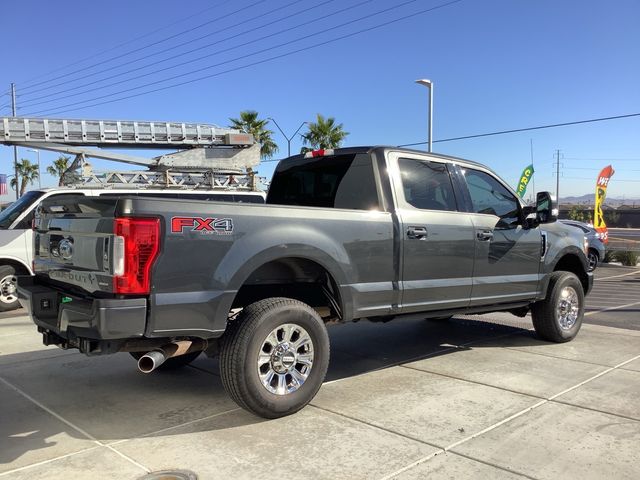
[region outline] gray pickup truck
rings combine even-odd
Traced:
[[[556,211],[549,193],[538,193],[536,206],[524,206],[504,181],[489,169],[472,161],[391,147],[361,147],[311,152],[282,160],[276,169],[265,205],[118,196],[61,196],[42,202],[34,227],[34,277],[19,278],[19,298],[42,334],[45,344],[78,349],[89,356],[129,351],[137,360],[141,372],[187,365],[203,352],[220,356],[221,375],[227,392],[241,407],[269,419],[299,411],[314,397],[323,382],[330,358],[326,323],[358,320],[386,321],[395,317],[446,318],[458,314],[507,311],[523,317],[530,310],[537,335],[546,340],[561,343],[575,338],[583,320],[584,298],[593,284],[585,253],[588,245],[580,231],[556,222]]]

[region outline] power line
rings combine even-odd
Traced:
[[[96,67],[120,58],[124,57],[170,40],[179,36],[181,36],[220,20],[236,14],[242,11],[253,7],[268,0],[259,0],[251,4],[241,8],[233,12],[226,14],[203,23],[160,40],[148,44],[104,60],[57,77],[52,78],[52,79],[34,84],[29,87],[23,88],[22,90],[28,90],[36,86],[46,83]]]
[[[286,19],[322,6],[336,0],[327,0],[327,1],[258,27],[230,36],[209,44],[190,50],[138,67],[103,78],[56,92],[47,94],[32,98],[25,103],[32,105],[37,105],[63,99],[74,95],[69,95],[44,102],[31,103],[37,100],[47,98],[71,91],[115,78],[159,64],[229,40],[241,35],[252,32]],[[151,58],[181,47],[192,44],[206,38],[247,23],[273,13],[305,0],[297,0],[273,10],[256,16],[196,38],[192,39],[153,53],[91,73],[65,81],[31,92],[30,95],[53,88],[76,82],[88,78]],[[86,91],[77,93],[78,95],[96,90],[95,88]],[[121,81],[106,86],[100,87],[100,89],[124,82]]]
[[[597,119],[587,120],[556,124],[551,124],[539,127],[530,127],[529,129],[550,128],[568,125],[584,123],[595,121],[603,121],[636,116],[640,116],[640,113],[608,117],[604,117]],[[528,129],[514,129],[512,130],[508,130],[478,134],[471,136],[452,137],[446,139],[434,140],[434,142],[443,142],[460,140],[470,138],[474,138],[495,135],[512,133],[516,133]],[[403,147],[424,144],[428,142],[422,142],[420,143],[398,145],[398,147]],[[262,160],[262,163],[274,162],[280,160]],[[614,159],[590,159],[593,160],[616,160]],[[601,170],[597,168],[591,169],[584,168],[584,170]],[[566,168],[571,169],[579,169],[581,168],[563,167],[564,170]],[[567,157],[571,159],[578,159],[574,157]],[[562,177],[565,178],[577,178],[575,177]],[[622,159],[625,160],[633,160],[631,159]],[[630,170],[633,171],[640,171],[640,170]],[[568,158],[563,156],[563,159]]]
[[[257,55],[308,39],[312,37],[332,31],[352,24],[405,6],[409,4],[414,3],[419,0],[408,0],[402,3],[343,23],[326,29],[272,46],[221,62],[203,67],[183,73],[175,75],[159,80],[151,82],[134,87],[121,90],[93,98],[51,108],[57,111],[58,109],[70,107],[126,93],[191,75],[203,71],[231,63],[253,56]],[[28,115],[40,115],[44,112],[42,110]],[[317,23],[318,19],[312,21],[306,23]],[[298,27],[294,27],[287,30],[292,30]],[[165,68],[160,71],[169,69]],[[144,76],[150,75],[146,73]],[[366,1],[361,3],[367,3]]]
[[[294,27],[290,27],[234,46],[163,68],[108,84],[56,98],[34,103],[35,100],[46,98],[102,82],[157,65],[192,53],[258,30],[309,11],[336,0],[328,0],[309,8],[307,8],[265,24],[199,47],[188,51],[179,53],[170,57],[94,81],[57,92],[34,98],[23,103],[29,106],[34,106],[53,102],[107,88],[132,81],[192,63],[257,42],[288,32],[358,7],[375,0],[365,0],[359,3],[304,23],[298,24]],[[283,8],[304,0],[297,0],[281,8]],[[162,53],[178,47],[171,47],[158,53]],[[127,63],[134,63],[141,59],[137,59]],[[228,28],[232,28],[243,23],[239,23]],[[265,17],[261,15],[250,19]],[[223,29],[213,33],[218,33],[226,29]],[[118,68],[124,64],[109,69]],[[91,74],[84,77],[85,78],[96,74]],[[273,9],[270,13],[278,11]],[[149,57],[157,54],[153,53]]]
[[[612,178],[611,182],[612,181],[619,182],[640,183],[640,179],[622,179]],[[595,178],[579,177],[563,177],[563,178],[575,180],[586,180],[593,181],[594,179]]]
[[[640,113],[635,113],[631,114],[621,115],[616,116],[604,117],[592,119],[561,123],[515,129],[479,134],[448,138],[444,139],[434,140],[433,143],[454,141],[468,139],[513,133],[550,128],[573,125],[620,119],[640,116]],[[414,143],[398,145],[399,147],[403,147],[423,145],[429,142],[417,142]]]
[[[592,158],[572,157],[566,157],[564,158],[569,160],[590,161],[604,161],[608,162],[613,161],[617,162],[626,161],[639,162],[640,158]]]
[[[381,28],[400,21],[404,20],[461,2],[463,0],[453,0],[442,4],[372,26],[321,42],[277,55],[219,72],[202,76],[197,78],[118,98],[83,106],[82,109],[98,106],[170,89],[251,67],[315,48],[326,45],[367,32]],[[136,90],[161,83],[229,63],[283,46],[332,30],[396,9],[409,3],[413,3],[418,0],[411,0],[402,4],[332,27],[298,39],[283,43],[277,46],[268,48],[227,61],[205,67],[189,72],[121,91],[95,98],[91,100],[87,100],[57,107],[53,110],[44,113],[49,114],[79,110],[73,109],[60,110],[66,108]],[[42,115],[44,112],[34,112],[27,115]]]
[[[28,84],[33,81],[47,76],[51,74],[82,63],[88,60],[93,59],[104,54],[150,36],[158,32],[183,22],[192,18],[197,17],[210,10],[221,7],[232,0],[227,0],[227,1],[214,5],[208,7],[193,14],[171,23],[165,25],[149,32],[98,52],[93,54],[92,55],[62,66],[40,75],[27,79],[22,83],[25,84],[24,88],[29,88]]]

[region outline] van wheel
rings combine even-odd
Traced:
[[[165,371],[174,369],[181,368],[188,365],[194,361],[202,353],[201,351],[197,351],[174,357],[169,358],[156,369],[158,370]],[[137,361],[146,353],[144,352],[130,352],[130,355]]]
[[[8,265],[0,266],[0,311],[8,311],[20,308],[17,293],[17,279],[14,267]]]
[[[297,412],[311,401],[321,386],[327,371],[330,353],[328,334],[323,321],[314,309],[299,301],[286,298],[269,298],[254,303],[244,308],[238,318],[230,322],[222,339],[220,355],[220,367],[222,382],[227,392],[238,405],[256,415],[266,418],[277,418]]]
[[[570,272],[560,271],[551,274],[547,291],[547,295],[545,299],[534,304],[532,308],[532,317],[535,330],[539,337],[546,340],[560,343],[572,340],[580,330],[584,314],[584,293],[582,285],[576,275]]]

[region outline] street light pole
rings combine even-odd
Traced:
[[[291,140],[296,136],[299,131],[304,125],[308,123],[309,122],[303,121],[291,137],[287,137],[287,136],[273,117],[268,117],[268,120],[272,121],[287,141],[288,149],[288,155],[286,156],[291,156],[290,152],[290,148]]]
[[[18,164],[18,159],[17,146],[14,145],[13,149],[14,151],[14,170],[16,185],[16,200],[20,199],[19,198],[19,187]],[[16,117],[17,113],[16,100],[16,94],[15,83],[11,83],[11,95],[12,113],[12,117]]]
[[[428,79],[419,79],[414,82],[429,88],[429,93],[428,116],[428,152],[432,152],[432,136],[433,114],[433,82]]]
[[[38,188],[41,189],[41,177],[40,158],[40,154],[39,150],[35,149],[28,149],[28,151],[33,152],[37,154],[38,176]]]

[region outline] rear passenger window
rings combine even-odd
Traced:
[[[314,161],[305,160],[302,164],[286,167],[276,172],[267,197],[267,204],[277,204],[333,208],[362,210],[379,209],[379,203],[376,183],[371,158],[368,154],[346,154],[326,157],[321,157]]]
[[[399,164],[405,201],[416,208],[427,210],[456,211],[457,205],[450,176],[445,164],[436,162],[404,158],[399,158]]]

